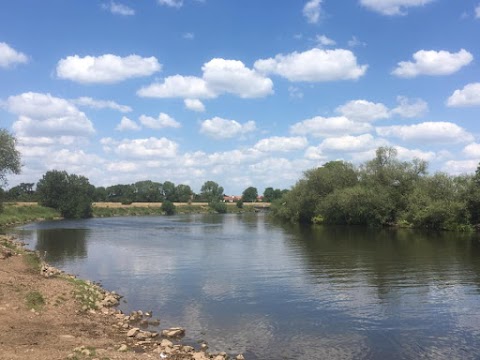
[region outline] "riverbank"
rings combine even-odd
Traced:
[[[155,315],[139,311],[126,315],[116,309],[121,297],[113,292],[106,291],[94,283],[78,279],[45,264],[36,253],[26,250],[23,245],[10,236],[0,235],[0,350],[1,358],[6,360],[29,359],[43,360],[64,359],[144,359],[157,358],[177,360],[224,360],[228,358],[226,353],[208,354],[207,344],[201,344],[199,349],[181,344],[181,337],[186,333],[183,328],[160,329],[160,320]],[[243,355],[238,355],[235,359],[243,359]]]
[[[61,216],[59,212],[50,208],[40,206],[35,203],[6,203],[3,207],[3,211],[0,212],[0,228],[5,227],[10,227],[40,220],[48,220],[61,219]]]

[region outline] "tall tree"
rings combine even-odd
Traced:
[[[69,174],[65,171],[52,170],[47,172],[37,184],[37,192],[39,197],[39,201],[41,205],[59,210],[63,217],[68,218],[87,218],[92,216],[92,203],[95,190],[94,186],[90,184],[86,177],[73,174]]]
[[[202,185],[201,189],[201,193],[200,195],[202,199],[210,203],[215,202],[221,201],[223,196],[224,190],[219,184],[213,181],[207,181]]]
[[[243,191],[242,196],[242,200],[245,202],[253,202],[257,200],[258,194],[257,188],[251,186],[249,187]]]
[[[6,176],[10,173],[15,174],[19,174],[21,167],[20,154],[16,148],[16,138],[7,131],[1,128],[0,133],[0,186],[5,185],[6,181]]]
[[[193,192],[189,185],[180,184],[176,186],[175,191],[175,201],[182,202],[188,202],[190,201],[193,194]]]

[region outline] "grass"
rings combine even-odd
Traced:
[[[37,311],[41,310],[45,304],[45,300],[41,293],[37,291],[32,291],[28,293],[27,294],[25,298],[26,304],[28,308]]]
[[[73,284],[75,287],[73,292],[74,298],[80,302],[84,310],[88,310],[92,309],[95,310],[99,307],[95,304],[102,299],[102,295],[99,289],[83,280],[69,277],[64,278],[69,282]]]
[[[0,227],[4,227],[12,225],[17,224],[25,223],[38,220],[40,219],[45,220],[52,220],[60,217],[60,213],[55,210],[37,205],[30,205],[18,206],[15,204],[11,204],[5,203],[3,209],[0,213]]]
[[[40,272],[42,262],[38,255],[36,253],[30,252],[24,252],[23,258],[25,262],[32,272]]]

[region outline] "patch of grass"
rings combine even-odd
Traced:
[[[45,300],[42,294],[37,291],[32,291],[28,293],[27,294],[25,298],[27,306],[29,309],[33,309],[37,311],[41,310],[45,304]]]
[[[31,271],[35,272],[39,272],[41,268],[42,261],[41,260],[37,254],[32,252],[25,252],[23,258],[26,264],[27,264]]]
[[[18,206],[14,204],[5,204],[4,208],[2,212],[0,212],[0,227],[4,227],[15,224],[27,223],[29,222],[41,220],[51,220],[56,218],[60,218],[60,213],[54,209],[43,207],[38,205]]]
[[[73,278],[69,277],[65,277],[66,280],[74,285],[74,289],[73,294],[75,299],[79,301],[82,306],[86,311],[91,309],[95,310],[99,307],[95,304],[102,299],[102,295],[101,290],[83,280]]]

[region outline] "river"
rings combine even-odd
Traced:
[[[45,253],[48,262],[70,273],[99,282],[108,290],[115,290],[126,297],[120,308],[126,312],[140,309],[153,311],[162,321],[160,327],[181,326],[187,329],[186,342],[208,341],[211,351],[226,351],[232,354],[243,353],[249,360],[321,359],[480,359],[480,243],[477,236],[454,233],[419,232],[405,229],[373,229],[349,227],[305,227],[273,223],[263,214],[197,215],[166,217],[123,217],[34,223],[17,228],[13,232],[33,248]]]

